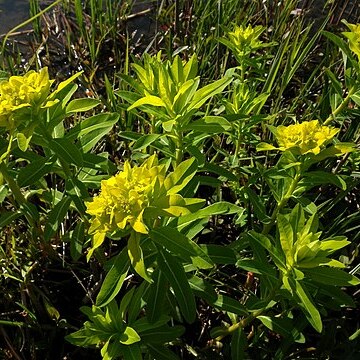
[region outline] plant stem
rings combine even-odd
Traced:
[[[355,93],[356,89],[355,87],[351,87],[347,95],[341,103],[329,116],[325,121],[323,124],[324,125],[329,125],[336,117],[347,105],[350,100],[352,95]]]
[[[278,288],[279,287],[274,287],[268,295],[265,300],[267,304],[261,309],[255,311],[249,315],[245,318],[234,324],[225,329],[222,335],[220,335],[214,340],[219,341],[220,341],[225,337],[236,331],[236,330],[240,328],[244,328],[249,325],[252,321],[262,314],[267,310],[267,306],[268,304],[274,297]]]
[[[283,198],[279,201],[275,208],[273,212],[269,223],[264,226],[262,233],[263,234],[265,235],[269,233],[274,224],[275,224],[277,216],[281,210],[282,210],[289,200],[294,192],[301,178],[301,171],[299,168],[291,183],[286,193]]]
[[[182,162],[183,158],[183,135],[182,131],[175,130],[176,144],[176,167]]]

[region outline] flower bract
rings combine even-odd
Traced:
[[[7,80],[0,82],[0,127],[4,127],[10,130],[16,127],[16,116],[21,109],[33,107],[41,106],[49,95],[50,87],[53,81],[49,79],[48,69],[45,67],[38,72],[30,71],[23,76],[12,76]]]
[[[175,188],[170,174],[167,178],[165,165],[159,165],[156,156],[151,156],[140,166],[131,167],[127,161],[122,171],[107,180],[103,180],[101,184],[101,191],[99,195],[94,197],[92,202],[86,202],[87,213],[93,216],[91,228],[89,232],[95,234],[100,234],[111,233],[118,230],[132,230],[138,233],[148,234],[148,227],[162,215],[169,216],[178,216],[189,213],[187,206],[187,200],[177,193],[182,187]]]
[[[351,24],[344,21],[350,30],[350,32],[345,32],[341,33],[349,40],[349,47],[357,56],[360,62],[360,24]]]
[[[319,124],[318,120],[314,120],[312,121],[306,121],[299,124],[295,124],[287,126],[270,127],[276,138],[279,147],[277,148],[269,144],[262,143],[258,146],[258,150],[270,150],[277,149],[282,151],[291,150],[293,153],[302,155],[311,153],[315,155],[319,154],[326,144],[338,133],[339,129]]]
[[[257,26],[253,27],[250,25],[246,26],[241,25],[235,27],[234,31],[228,33],[228,37],[232,44],[236,47],[239,54],[246,54],[257,48],[261,46],[262,42],[258,39],[260,35],[265,29],[261,26]]]

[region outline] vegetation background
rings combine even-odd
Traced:
[[[80,196],[81,204],[97,193],[101,182],[121,168],[126,160],[136,164],[154,152],[178,164],[192,155],[205,164],[197,174],[198,185],[191,196],[204,199],[207,206],[221,202],[233,204],[238,209],[209,216],[206,223],[196,235],[197,243],[205,245],[220,245],[233,251],[210,275],[204,269],[195,274],[213,285],[217,293],[232,299],[237,304],[212,306],[200,296],[196,300],[197,317],[192,325],[182,321],[181,316],[172,315],[172,323],[184,325],[184,334],[169,342],[174,353],[181,359],[227,359],[232,358],[267,359],[354,359],[359,357],[359,286],[346,288],[340,304],[338,299],[319,301],[324,327],[321,334],[308,325],[302,325],[307,341],[290,341],[275,319],[296,307],[285,297],[279,303],[279,310],[270,326],[263,320],[246,326],[246,352],[234,356],[234,342],[212,331],[217,327],[237,323],[243,314],[240,305],[247,303],[248,297],[258,295],[266,275],[238,261],[254,253],[245,234],[254,230],[261,232],[275,204],[269,184],[282,176],[269,172],[273,168],[279,169],[279,155],[255,151],[260,141],[275,142],[267,125],[277,126],[317,119],[340,128],[339,141],[358,143],[360,134],[358,90],[360,75],[355,65],[357,58],[351,53],[341,32],[348,30],[342,19],[355,24],[360,21],[360,4],[355,1],[297,1],[211,0],[207,1],[167,0],[145,1],[103,0],[67,0],[47,1],[29,0],[29,15],[27,20],[1,35],[0,61],[1,79],[46,67],[57,85],[82,70],[82,75],[74,80],[78,87],[74,98],[99,100],[80,110],[69,110],[63,122],[65,132],[97,114],[118,114],[104,118],[104,127],[92,141],[91,154],[107,154],[107,161],[99,162],[88,179],[82,178],[87,187]],[[35,161],[17,149],[9,159],[10,176],[22,183],[21,189],[27,201],[40,211],[39,230],[53,226],[46,241],[38,238],[6,183],[0,186],[1,211],[0,216],[0,356],[5,359],[101,359],[99,349],[75,346],[64,338],[82,327],[87,318],[78,308],[93,305],[109,270],[103,264],[122,249],[116,238],[104,246],[104,251],[87,261],[86,252],[91,245],[87,232],[80,226],[82,216],[76,205],[68,208],[58,222],[51,220],[63,192],[73,196],[73,189],[83,190],[79,184],[69,188],[60,170],[50,170],[46,166],[41,178],[32,184],[25,182],[35,167],[23,171]],[[186,62],[196,53],[202,87],[225,78],[228,70],[236,68],[238,83],[244,83],[249,89],[251,101],[245,91],[239,95],[235,87],[218,87],[192,116],[198,120],[203,116],[229,115],[231,130],[210,122],[211,130],[199,140],[191,135],[195,128],[188,128],[189,142],[198,141],[201,154],[187,144],[180,155],[170,140],[162,145],[157,136],[161,126],[151,123],[152,116],[162,116],[145,108],[129,111],[128,107],[140,98],[128,95],[133,89],[136,72],[131,64],[144,64],[148,55],[160,53],[163,59],[174,60],[177,55]],[[348,273],[356,275],[360,269],[358,255],[360,235],[359,154],[355,151],[341,157],[324,159],[312,170],[325,172],[310,185],[303,182],[307,197],[293,196],[291,204],[300,203],[309,214],[316,207],[324,239],[345,235],[352,244],[336,252],[334,258],[344,264]],[[225,41],[235,25],[263,26],[260,38],[262,43],[240,67],[239,54]],[[140,285],[142,278],[134,272],[124,280],[124,291]],[[31,154],[44,156],[47,150],[39,142],[31,145]],[[70,161],[72,174],[78,176],[82,167]],[[172,159],[167,147],[180,157]],[[8,136],[1,130],[3,141]],[[116,294],[119,301],[124,294]],[[155,358],[152,352],[147,358]],[[6,18],[4,10],[0,16]]]

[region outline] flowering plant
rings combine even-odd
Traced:
[[[227,34],[231,43],[237,48],[239,55],[243,55],[247,54],[256,49],[262,46],[262,41],[259,40],[259,37],[264,30],[264,27],[260,26],[251,27],[253,26],[249,25],[246,27],[242,25],[235,27],[233,31],[229,32]]]
[[[26,108],[28,109],[42,106],[46,107],[52,104],[50,103],[43,104],[49,94],[50,88],[53,81],[49,79],[48,71],[47,68],[43,68],[39,72],[31,71],[22,76],[11,76],[9,80],[5,80],[0,83],[0,127],[4,127],[9,130],[12,130],[16,127],[19,110]]]
[[[276,150],[284,151],[289,150],[295,155],[302,155],[309,154],[318,155],[332,139],[338,133],[339,129],[319,124],[318,120],[313,120],[287,126],[281,125],[277,127],[269,126],[269,128],[275,136],[279,146],[279,148],[267,143],[260,143],[257,147],[257,151]],[[339,152],[342,153],[350,151],[349,147],[342,146],[343,144],[334,145]]]
[[[349,40],[349,48],[356,54],[360,62],[360,24],[351,24],[345,21],[343,21],[350,30],[350,32],[345,32],[341,33]]]
[[[1,154],[0,162],[4,160],[10,153],[13,139],[16,137],[19,148],[24,151],[28,148],[31,138],[35,129],[43,120],[46,121],[46,110],[61,102],[65,105],[69,99],[65,94],[61,95],[61,91],[66,88],[75,79],[82,73],[80,72],[61,82],[55,90],[51,93],[51,86],[55,80],[50,80],[47,67],[43,67],[39,72],[33,70],[28,72],[22,76],[13,76],[0,82],[0,128],[4,128],[10,135],[7,150]],[[61,119],[58,112],[57,118]],[[62,111],[64,117],[66,112]],[[69,92],[70,97],[73,92]],[[53,116],[48,116],[49,119]]]
[[[89,233],[94,235],[94,245],[90,252],[90,257],[93,250],[101,245],[105,238],[106,233],[112,233],[120,230],[131,231],[146,235],[158,220],[159,216],[176,217],[190,213],[189,205],[203,204],[202,199],[185,199],[178,193],[191,179],[194,173],[187,174],[185,169],[190,169],[195,163],[193,158],[185,161],[172,173],[166,177],[166,165],[159,165],[157,157],[153,155],[146,160],[142,165],[131,167],[128,161],[124,165],[123,171],[108,179],[101,182],[101,191],[99,195],[94,197],[92,202],[86,202],[87,213],[93,216],[92,223]]]

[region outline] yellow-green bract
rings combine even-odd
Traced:
[[[280,151],[290,150],[296,154],[300,154],[302,155],[310,153],[315,155],[319,154],[322,148],[338,133],[339,129],[319,124],[318,120],[311,121],[306,121],[299,124],[295,124],[287,126],[269,127],[274,134],[279,145],[278,148],[266,143],[259,144],[257,148],[258,151],[269,150],[282,150]]]

